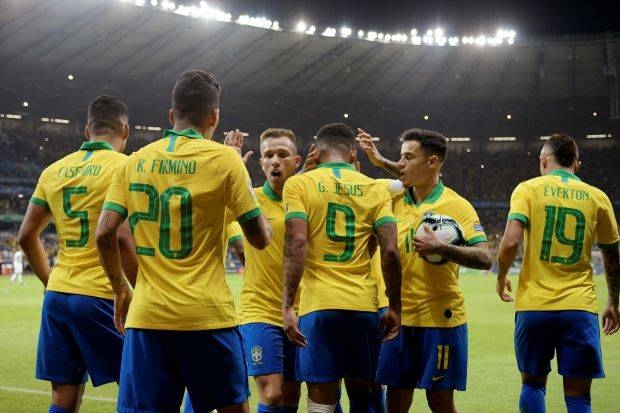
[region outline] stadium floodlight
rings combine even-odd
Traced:
[[[385,43],[386,42],[390,42],[392,39],[392,38],[391,34],[386,34],[384,38]]]
[[[597,117],[597,115],[598,115],[596,111],[593,111],[592,114],[593,117]]]
[[[431,36],[425,35],[422,39],[423,43],[427,45],[432,45],[433,41],[433,37]]]
[[[316,31],[316,27],[313,25],[311,25],[306,32],[306,34],[313,35],[314,35]]]
[[[420,46],[422,42],[422,38],[416,35],[417,36],[412,36],[412,40],[411,38],[412,44]]]
[[[549,140],[551,136],[549,135],[543,135],[545,136],[540,136],[540,138],[539,139],[544,141]]]
[[[29,106],[29,102],[25,101],[23,101],[22,104],[23,107],[27,107]]]
[[[444,46],[446,44],[447,40],[448,39],[444,36],[435,39],[437,44],[440,46]]]
[[[367,39],[371,41],[375,41],[377,39],[378,35],[376,32],[372,31],[369,31],[367,35]]]
[[[610,138],[612,137],[611,133],[601,133],[597,134],[587,134],[586,137],[588,139],[601,139]],[[7,116],[8,118],[8,115]]]
[[[22,116],[17,114],[5,114],[4,117],[6,117],[8,119],[21,120],[22,118]]]
[[[359,30],[358,33],[357,32],[359,38],[363,38],[364,36],[364,32],[363,30]]]
[[[42,122],[49,122],[50,120],[50,119],[46,117],[42,117],[40,118]]]
[[[429,120],[430,118],[430,116],[428,115],[424,115],[424,120]]]
[[[506,117],[507,120],[511,120],[512,119],[512,115],[511,114],[507,114]]]
[[[459,42],[459,38],[455,36],[456,37],[450,37],[448,40],[449,45],[453,47],[458,46]]]
[[[469,137],[452,137],[451,136],[450,141],[455,142],[470,142],[471,140],[471,138]]]
[[[383,40],[385,36],[384,33],[380,33],[377,35],[377,39],[379,40]]]
[[[352,31],[350,28],[346,27],[342,27],[340,30],[340,36],[344,38],[346,38],[350,36],[352,32]]]
[[[161,131],[162,129],[161,127],[155,126],[148,126],[146,129],[146,130],[151,131]]]
[[[514,43],[514,38],[508,38],[507,42],[510,46],[511,45]]]
[[[56,123],[64,124],[68,124],[71,122],[67,119],[57,118],[52,120]]]
[[[444,30],[441,28],[436,28],[433,32],[435,38],[439,38],[444,37]]]
[[[75,77],[71,74],[68,74],[67,79],[69,80],[73,80],[74,78]]]
[[[416,36],[417,34],[417,29],[413,28],[410,32],[410,33],[412,36]]]
[[[307,27],[306,23],[303,21],[299,21],[296,26],[296,31],[302,33],[306,31]]]
[[[281,30],[279,26],[279,22],[278,21],[274,21],[272,24],[271,29],[276,31],[280,31]]]
[[[479,46],[485,46],[487,42],[487,40],[486,36],[482,35],[479,35],[475,40],[475,44]]]
[[[345,119],[349,117],[348,113],[344,113],[343,117],[345,118]]]
[[[492,141],[499,142],[516,141],[517,139],[516,137],[512,136],[497,136],[495,137],[490,137],[489,140]]]
[[[321,34],[322,36],[329,37],[335,37],[337,32],[335,28],[329,27],[327,27]]]

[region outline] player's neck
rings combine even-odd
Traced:
[[[413,188],[416,198],[416,202],[422,201],[428,197],[431,192],[432,192],[439,182],[439,176],[436,176],[424,183],[414,186]]]
[[[351,163],[349,159],[345,159],[345,158],[342,154],[338,153],[330,152],[326,152],[325,155],[320,158],[320,163]]]
[[[201,134],[205,139],[211,139],[213,131],[210,127],[202,127],[195,125],[188,121],[181,119],[174,121],[173,127],[173,131],[174,130],[178,132],[188,129],[192,129],[197,132]]]
[[[98,136],[93,136],[88,140],[91,142],[105,142],[109,144],[113,149],[113,150],[117,152],[121,152],[124,147],[123,144],[123,139],[119,137],[107,135],[100,135]]]

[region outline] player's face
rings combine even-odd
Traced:
[[[296,153],[296,148],[294,144],[289,138],[284,136],[275,138],[267,138],[261,144],[261,153],[260,164],[267,179],[272,188],[277,187],[282,187],[285,181],[291,176],[295,174],[300,164],[301,158]]]
[[[401,152],[401,157],[397,165],[400,173],[400,179],[405,187],[414,187],[422,184],[426,182],[432,174],[432,170],[429,168],[428,155],[425,154],[422,149],[419,142],[415,141],[406,141],[402,143]]]

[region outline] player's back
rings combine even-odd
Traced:
[[[377,311],[377,285],[370,272],[370,257],[368,249],[368,241],[375,228],[386,222],[394,222],[391,206],[391,198],[385,185],[357,172],[351,164],[341,163],[325,163],[319,165],[316,170],[290,178],[285,185],[286,220],[297,217],[307,219],[308,225],[306,266],[301,286],[300,314],[325,309],[337,309],[371,311]]]
[[[233,149],[203,138],[192,130],[172,134],[146,146],[129,157],[114,185],[105,207],[127,215],[134,235],[139,266],[136,288],[127,321],[127,327],[180,330],[192,330],[224,328],[236,325],[232,295],[226,283],[224,262],[226,251],[223,245],[225,209],[232,206],[233,214],[255,208],[246,215],[237,217],[240,221],[252,218],[260,213],[255,202],[250,206],[236,195],[243,191],[253,193],[251,183],[239,156]]]
[[[521,270],[517,295],[517,310],[564,310],[573,309],[597,312],[597,308],[590,262],[592,248],[597,239],[600,245],[609,242],[617,242],[618,235],[612,206],[607,196],[600,190],[583,182],[573,174],[562,170],[554,170],[547,175],[535,178],[521,183],[515,190],[512,197],[510,219],[518,219],[526,224],[524,257]]]
[[[41,175],[31,202],[49,209],[53,217],[58,236],[59,246],[57,262],[52,271],[47,286],[47,290],[86,295],[109,299],[113,298],[112,289],[98,257],[95,239],[95,231],[105,197],[116,168],[127,157],[112,149],[108,142],[84,142],[79,150],[66,156],[46,168]]]

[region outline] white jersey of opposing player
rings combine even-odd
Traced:
[[[23,253],[19,250],[14,253],[13,260],[13,272],[16,273],[22,273],[23,271]]]

